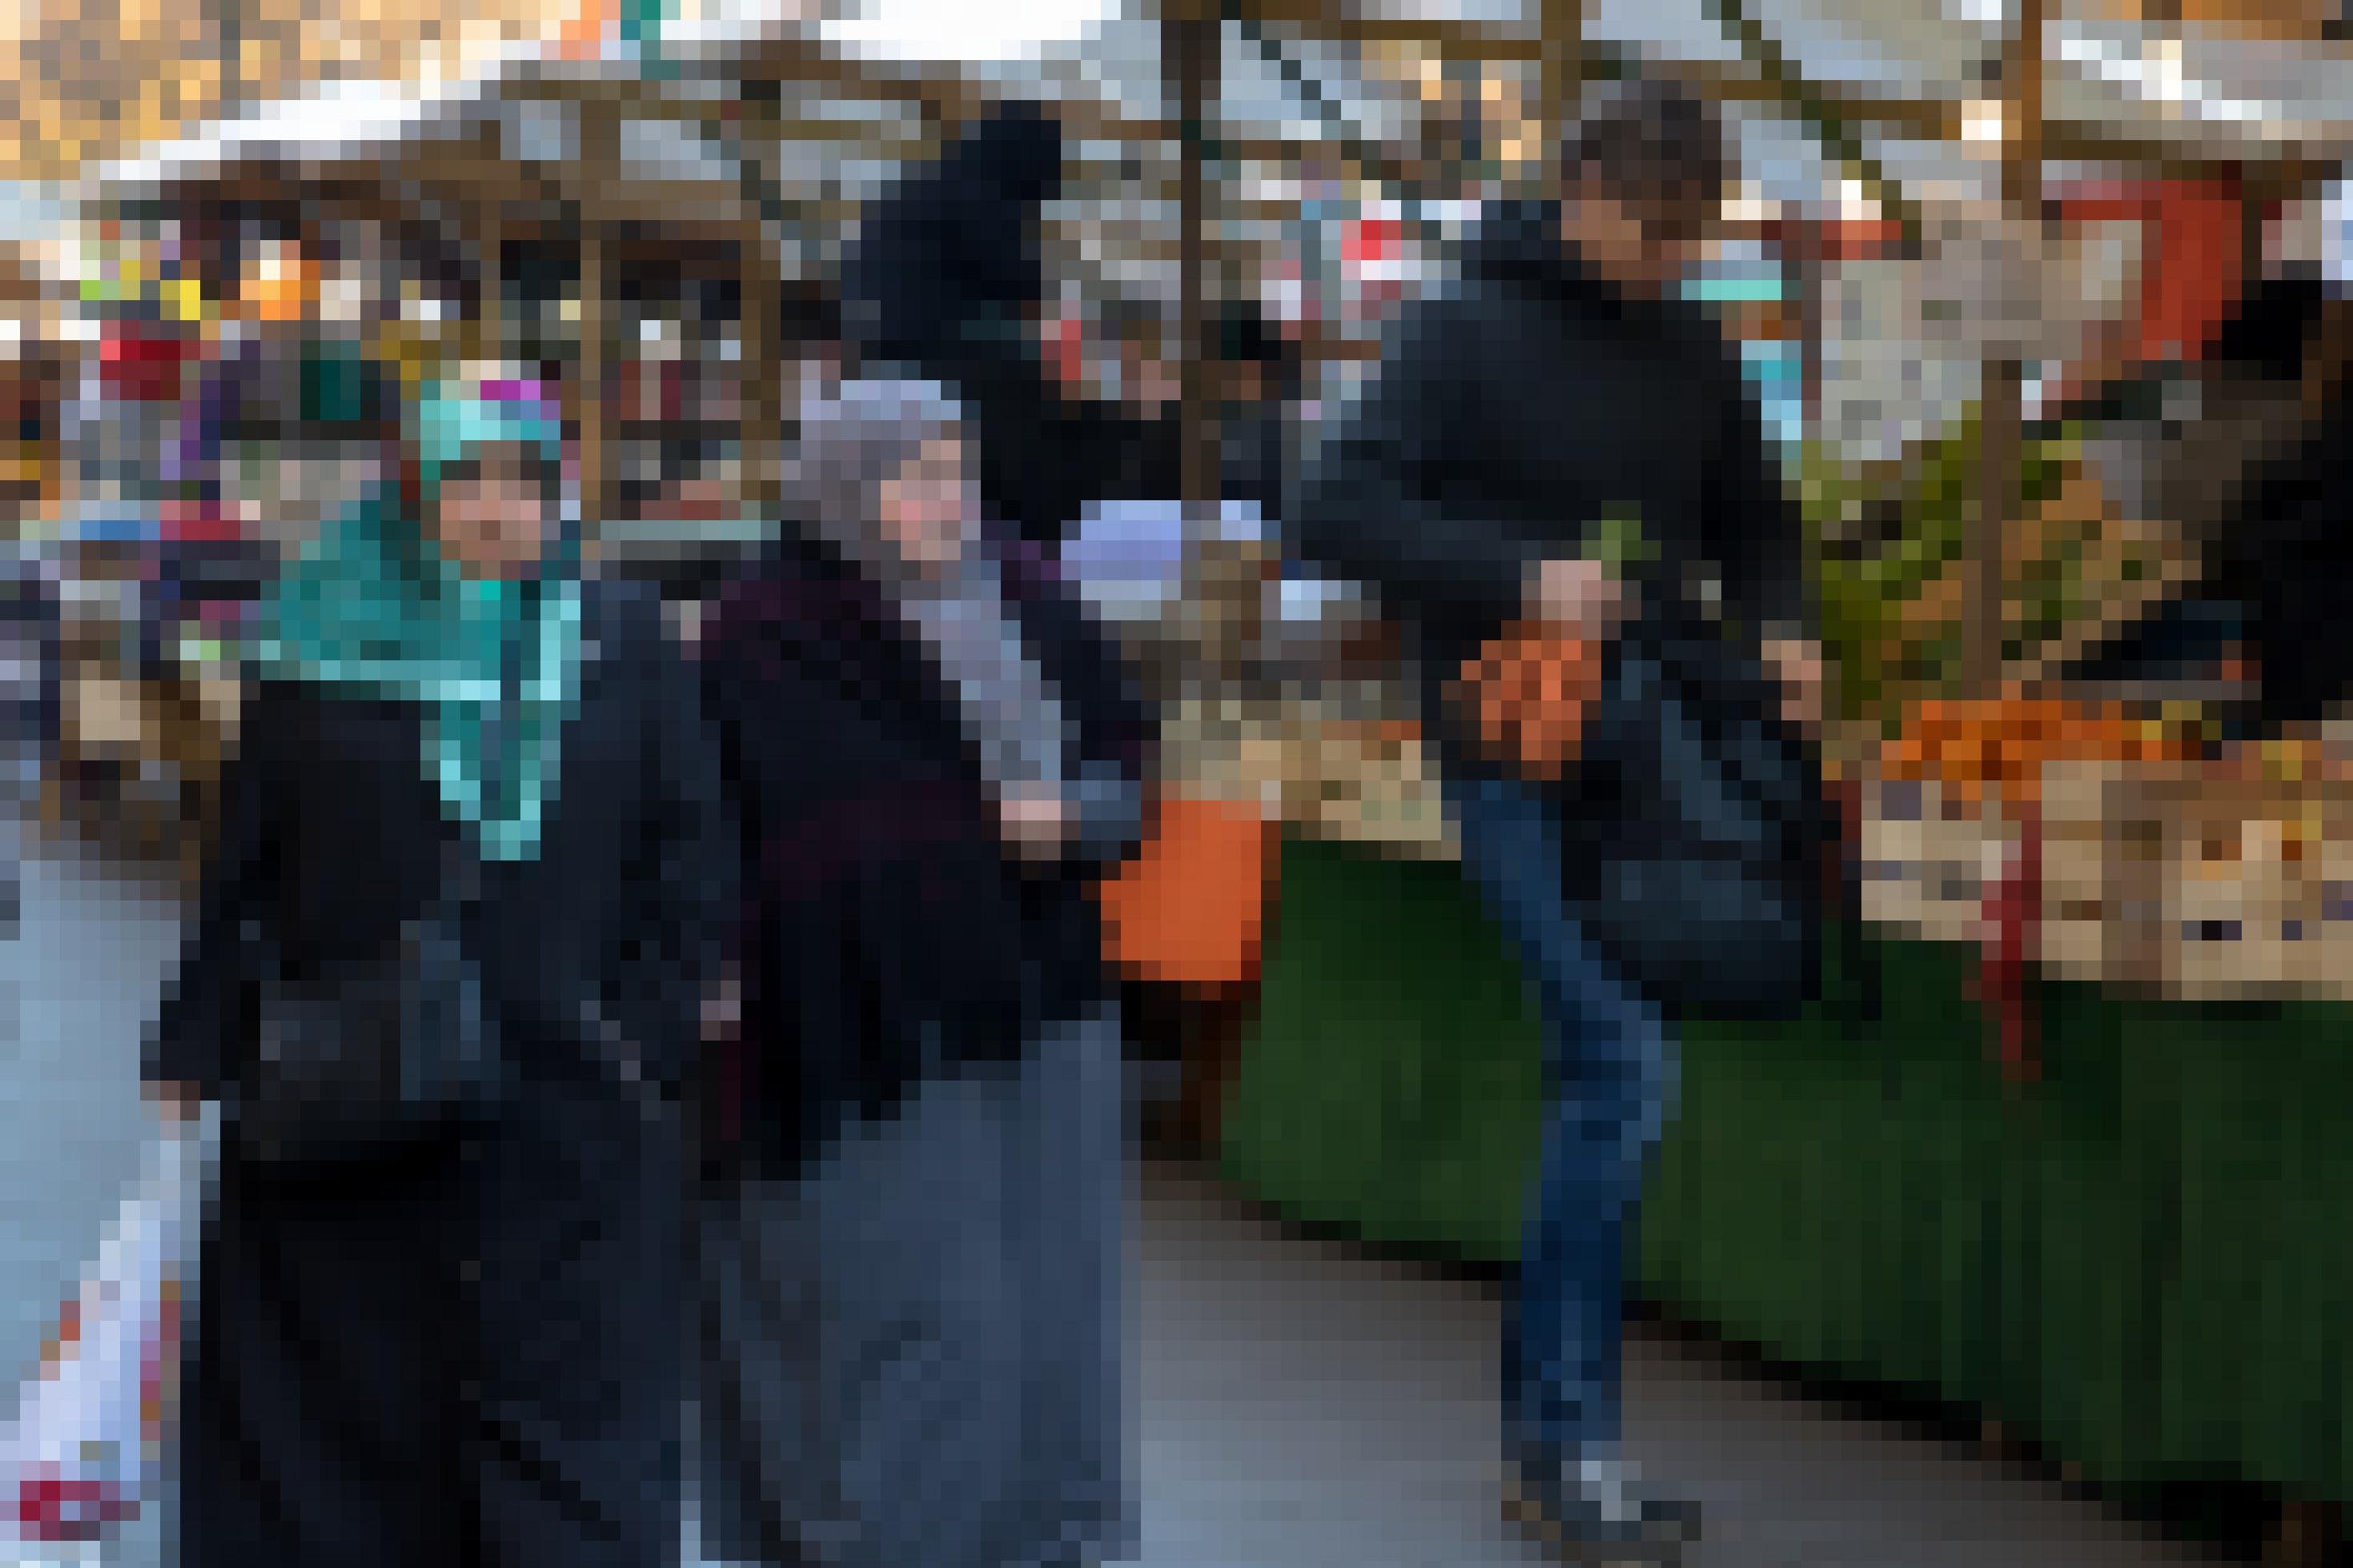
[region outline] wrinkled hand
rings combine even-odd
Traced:
[[[1823,722],[1825,667],[1820,647],[1809,640],[1788,638],[1767,642],[1763,648],[1767,663],[1783,685],[1782,714],[1788,722],[1809,732],[1818,730]]]
[[[1050,791],[1009,792],[998,805],[1000,832],[1008,847],[1025,858],[1039,860],[1055,859],[1067,851],[1075,824],[1069,804],[1057,793]]]

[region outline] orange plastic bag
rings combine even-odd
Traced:
[[[1167,795],[1153,805],[1143,850],[1100,889],[1109,963],[1134,978],[1212,991],[1247,984],[1258,976],[1269,889],[1277,868],[1278,827],[1245,806]]]

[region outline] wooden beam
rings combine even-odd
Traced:
[[[1577,116],[1585,76],[1586,53],[1584,33],[1588,0],[1543,0],[1544,76],[1542,121],[1547,137],[1546,160],[1556,156]]]
[[[779,500],[777,463],[781,432],[780,354],[777,329],[780,279],[776,268],[768,264],[763,227],[756,219],[744,223],[741,254],[742,313],[739,327],[741,345],[736,369],[744,425],[741,446],[745,496],[764,519],[773,514]]]
[[[592,542],[608,518],[607,373],[610,278],[607,224],[591,210],[581,214],[579,385],[575,393],[579,437],[581,500],[584,521]],[[581,159],[587,169],[609,169],[617,159],[617,118],[605,106],[592,105],[583,110]]]
[[[1207,353],[1208,241],[1211,221],[1206,168],[1208,109],[1218,100],[1221,32],[1217,13],[1198,0],[1163,0],[1162,56],[1169,101],[1176,107],[1180,124],[1179,242],[1181,277],[1180,327],[1182,498],[1188,510],[1203,516],[1219,500],[1214,368]]]
[[[505,296],[504,243],[507,233],[507,202],[486,201],[475,216],[476,232],[472,237],[480,255],[480,294],[478,306],[482,345],[488,356],[500,360],[506,358],[508,321]],[[498,128],[487,123],[476,134],[479,155],[486,160],[498,160],[501,152]]]
[[[1986,364],[1980,401],[1980,464],[1978,505],[1971,510],[1967,604],[1963,626],[1963,682],[1969,694],[1981,699],[1998,695],[2004,661],[2008,528],[2019,504],[2022,439],[2023,365],[2013,357]],[[2003,80],[2006,89],[2001,195],[2007,217],[2026,233],[2042,224],[2044,37],[2047,0],[2021,0],[2017,37],[2013,39]]]
[[[1543,58],[1545,37],[1539,33],[1493,27],[1447,18],[1412,18],[1336,13],[1327,0],[1243,0],[1236,8],[1251,22],[1293,27],[1335,42],[1420,45],[1437,52],[1461,58],[1537,60]]]

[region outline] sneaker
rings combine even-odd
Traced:
[[[1504,1507],[1504,1516],[1567,1562],[1613,1568],[1669,1568],[1681,1562],[1683,1546],[1698,1536],[1699,1514],[1694,1504],[1652,1495],[1641,1487],[1630,1465],[1615,1457],[1594,1457],[1567,1461],[1522,1458],[1511,1465]]]

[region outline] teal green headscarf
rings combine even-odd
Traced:
[[[561,531],[533,579],[501,583],[469,577],[443,557],[427,531],[386,491],[362,502],[329,526],[282,574],[264,614],[256,652],[262,668],[276,675],[420,704],[426,711],[424,767],[452,818],[471,830],[489,858],[518,861],[534,857],[556,770],[563,723],[577,694],[582,642],[576,539],[569,526]],[[561,452],[561,417],[529,384],[447,380],[428,386],[411,411],[408,431],[428,506],[448,467],[494,445],[523,443],[554,459]]]

